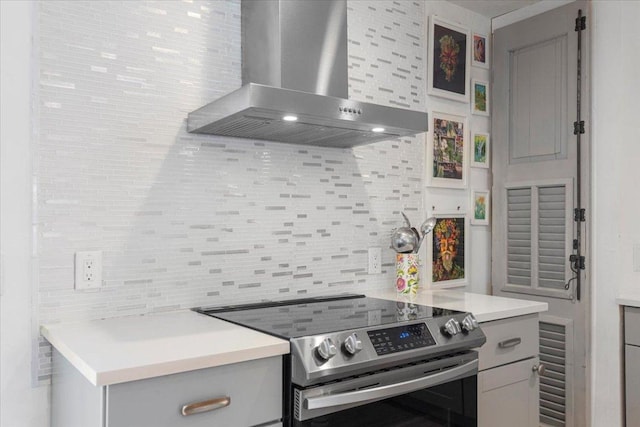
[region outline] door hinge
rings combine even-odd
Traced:
[[[576,121],[573,123],[574,129],[574,135],[583,134],[585,133],[585,122],[583,121]]]
[[[580,209],[576,208],[574,210],[574,221],[577,222],[585,222],[586,220],[586,213],[584,208]]]
[[[586,267],[585,256],[580,256],[573,254],[572,254],[569,259],[572,264],[573,264],[574,270],[584,270]]]
[[[586,16],[579,16],[575,21],[575,31],[582,31],[586,30]]]

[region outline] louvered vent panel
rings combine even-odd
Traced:
[[[540,422],[546,425],[553,426],[562,427],[566,426],[566,326],[545,322],[539,322],[540,328],[540,361],[545,365],[546,369],[545,374],[540,377]]]
[[[565,219],[566,213],[566,189],[564,185],[544,187],[538,188],[538,216],[539,220],[538,237],[538,258],[539,284],[540,288],[557,289],[563,289],[566,281],[565,275],[566,257],[565,247],[566,237],[566,223]]]
[[[507,275],[508,283],[510,284],[531,286],[531,188],[513,188],[507,190],[507,215],[508,221],[507,228],[507,253],[508,261],[507,265],[508,271]]]

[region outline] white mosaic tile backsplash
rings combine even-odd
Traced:
[[[187,113],[241,86],[240,1],[221,1],[92,1],[60,1],[39,3],[39,65],[36,161],[38,288],[37,323],[91,319],[269,298],[293,297],[298,294],[356,291],[393,285],[393,252],[387,247],[391,230],[401,224],[400,210],[416,218],[422,217],[423,135],[344,150],[187,134],[184,128]],[[350,97],[356,99],[425,111],[424,3],[416,1],[351,1],[348,12]],[[103,287],[96,291],[74,291],[74,252],[85,250],[103,250]],[[367,275],[367,248],[383,247],[383,275]],[[50,372],[49,346],[41,342],[38,380],[46,381]]]

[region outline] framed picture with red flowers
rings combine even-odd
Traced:
[[[428,54],[428,94],[468,103],[470,96],[469,89],[470,63],[469,30],[459,25],[436,16],[431,16],[429,21]]]
[[[463,287],[469,282],[469,251],[470,247],[469,240],[469,223],[466,213],[438,213],[431,215],[436,217],[437,221],[433,230],[430,234],[430,241],[427,247],[426,279],[430,282],[430,288],[440,288]]]
[[[473,46],[472,61],[472,65],[475,66],[487,69],[489,69],[489,52],[490,44],[488,41],[488,37],[484,34],[473,32],[472,37]]]

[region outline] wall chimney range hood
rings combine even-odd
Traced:
[[[426,132],[428,123],[427,113],[357,101],[348,99],[347,14],[346,0],[311,1],[299,0],[242,0],[241,8],[242,24],[242,87],[189,114],[186,129],[192,133],[210,134],[309,145],[344,148]]]

